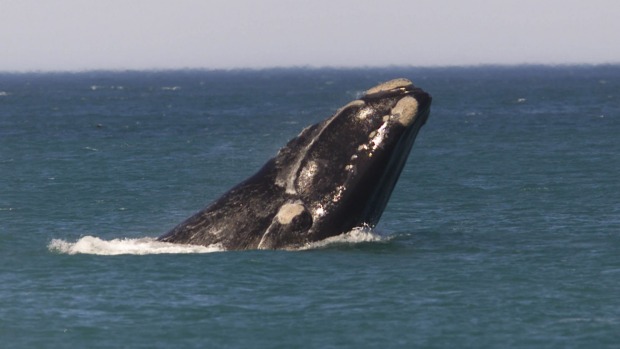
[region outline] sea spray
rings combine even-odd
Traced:
[[[222,247],[215,245],[209,246],[187,245],[160,242],[153,238],[123,238],[107,240],[92,236],[85,236],[74,242],[70,242],[60,239],[54,239],[49,243],[48,248],[50,251],[64,254],[118,255],[127,254],[137,255],[160,254],[176,254],[199,253],[206,253],[223,251]]]

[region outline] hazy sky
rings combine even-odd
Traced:
[[[216,68],[294,66],[470,65],[474,64],[565,63],[620,63],[620,0],[386,0],[376,1],[354,0],[167,0],[0,0],[0,71],[177,68]]]

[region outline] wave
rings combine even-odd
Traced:
[[[123,86],[111,86],[95,85],[91,85],[90,88],[93,91],[104,89],[119,90],[124,90],[125,87]]]
[[[106,255],[121,255],[126,254],[137,255],[160,254],[176,254],[199,253],[207,253],[224,251],[225,249],[218,245],[206,246],[177,244],[157,241],[155,238],[127,238],[107,240],[92,236],[85,236],[74,242],[70,242],[60,239],[54,239],[48,244],[48,249],[53,252],[72,255],[77,254]]]
[[[380,242],[389,240],[391,238],[380,235],[373,231],[373,229],[369,227],[359,227],[353,229],[347,233],[327,238],[326,239],[310,243],[298,249],[299,250],[305,250],[318,249],[338,245],[349,245],[370,242]]]
[[[78,254],[105,255],[121,255],[125,254],[136,255],[163,254],[181,254],[221,252],[227,250],[218,244],[207,246],[181,244],[162,242],[150,237],[138,238],[119,238],[110,240],[106,240],[93,236],[84,236],[74,242],[70,242],[62,239],[53,239],[48,245],[48,250],[56,253],[73,255]],[[367,227],[355,228],[347,233],[327,238],[323,240],[309,243],[299,248],[291,249],[300,251],[325,248],[336,245],[347,245],[370,242],[386,241],[390,237],[385,237],[373,232],[371,228]]]

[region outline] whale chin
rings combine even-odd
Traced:
[[[429,94],[416,87],[408,79],[395,79],[370,88],[364,95],[339,109],[335,114],[320,122],[305,128],[299,135],[291,140],[255,174],[232,188],[202,210],[193,215],[159,238],[160,241],[188,244],[209,245],[218,244],[229,250],[240,249],[292,249],[350,231],[356,227],[376,225],[382,215],[409,155],[418,133],[428,119],[432,99]]]

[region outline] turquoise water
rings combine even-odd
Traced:
[[[243,348],[340,347],[372,348],[409,347],[538,347],[551,348],[616,347],[620,341],[620,168],[620,66],[561,67],[502,67],[407,69],[124,72],[92,72],[69,74],[0,74],[0,346],[9,348],[58,347],[239,347]],[[419,135],[408,162],[379,226],[373,231],[358,231],[302,251],[255,251],[233,252],[157,244],[154,239],[255,171],[304,127],[323,119],[379,81],[403,76],[434,95],[431,116]]]

